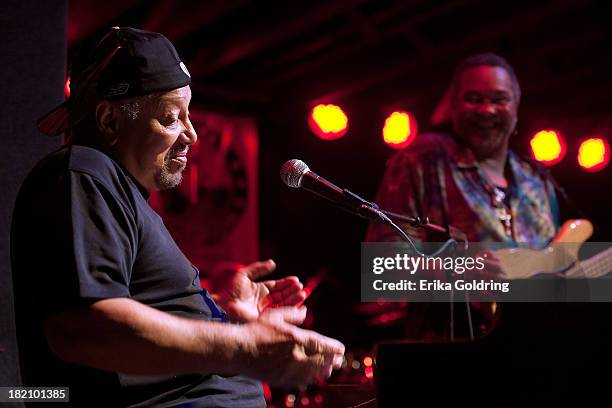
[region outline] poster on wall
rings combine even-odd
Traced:
[[[258,187],[257,183],[258,155],[258,136],[256,124],[251,118],[226,116],[219,114],[192,110],[190,117],[198,136],[198,141],[190,149],[187,166],[183,174],[183,181],[177,188],[153,194],[149,203],[159,213],[176,241],[187,257],[204,275],[227,263],[249,263],[258,259],[259,246],[258,237]]]

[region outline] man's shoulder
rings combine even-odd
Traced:
[[[419,134],[413,143],[409,146],[395,154],[391,159],[391,163],[400,163],[409,162],[413,164],[424,163],[429,163],[433,160],[441,159],[457,149],[457,144],[454,140],[451,134],[445,133],[429,132],[427,133]]]
[[[41,159],[32,170],[32,174],[55,174],[64,173],[68,171],[74,171],[96,176],[103,176],[116,170],[118,166],[109,156],[98,150],[90,147],[77,145],[65,145]]]
[[[130,177],[128,172],[111,157],[107,154],[95,148],[81,145],[74,145],[70,147],[70,156],[68,162],[68,170],[76,176],[86,177],[94,179],[96,184],[101,184],[105,190],[106,190],[129,207],[137,208],[137,198],[143,194],[135,183]]]
[[[125,202],[132,202],[137,188],[126,173],[117,162],[100,150],[91,147],[79,145],[66,145],[53,152],[40,160],[27,177],[23,184],[22,189],[33,192],[38,191],[39,195],[54,189],[56,186],[65,185],[71,179],[89,179],[95,184],[110,192],[117,197],[122,197]]]
[[[84,173],[99,179],[104,180],[119,176],[123,176],[123,172],[120,167],[111,157],[99,150],[91,147],[79,145],[71,145],[69,149],[67,165],[67,170]]]

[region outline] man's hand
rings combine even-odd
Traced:
[[[232,321],[241,322],[248,322],[256,320],[265,309],[285,306],[296,306],[305,300],[306,295],[298,278],[294,276],[287,277],[277,280],[271,280],[260,282],[254,281],[268,275],[274,271],[276,266],[273,260],[261,261],[245,266],[237,264],[226,265],[211,276],[209,280],[209,289],[214,300],[225,310]]]
[[[301,329],[295,326],[302,323],[306,315],[306,308],[287,307],[271,308],[262,313],[258,320],[240,325],[179,317],[160,311],[128,298],[111,298],[98,301],[92,304],[80,304],[51,315],[44,322],[45,335],[51,349],[58,357],[65,361],[106,371],[148,375],[171,375],[194,372],[224,375],[242,374],[278,385],[294,387],[312,383],[329,376],[332,369],[341,366],[344,347],[340,342],[311,331]]]
[[[482,271],[478,271],[475,275],[480,278],[497,280],[504,279],[509,279],[502,265],[500,258],[496,255],[494,251],[487,250],[482,252],[477,255],[483,258],[484,267]]]
[[[245,363],[247,375],[260,379],[273,385],[290,387],[307,385],[328,378],[333,370],[341,367],[345,348],[343,344],[338,341],[315,332],[301,329],[295,326],[302,323],[306,315],[306,308],[281,307],[274,309],[269,309],[262,313],[258,320],[240,327],[244,332],[242,339],[247,355],[239,360]]]

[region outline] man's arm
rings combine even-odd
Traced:
[[[423,188],[420,171],[416,169],[417,163],[405,151],[398,153],[387,162],[384,174],[376,195],[375,201],[382,209],[404,215],[411,216],[424,215],[419,211],[420,205],[420,193]],[[365,239],[366,242],[391,242],[404,240],[393,229],[386,225],[371,221],[369,224]],[[424,239],[423,231],[402,222],[396,222],[401,229],[415,240]]]
[[[345,346],[332,339],[294,326],[305,318],[305,309],[283,308],[274,311],[253,322],[243,325],[237,325],[181,318],[157,310],[128,298],[113,298],[95,302],[91,305],[75,307],[51,316],[45,320],[45,333],[50,347],[61,359],[107,371],[142,374],[213,373],[224,375],[243,374],[278,385],[298,385],[312,383],[318,378],[329,376],[333,367],[339,367]]]

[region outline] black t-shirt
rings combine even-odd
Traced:
[[[21,189],[16,202],[11,233],[11,255],[15,296],[17,333],[24,385],[39,386],[70,386],[70,401],[79,406],[170,406],[184,402],[188,407],[265,407],[260,382],[241,376],[227,377],[194,373],[181,375],[157,376],[128,375],[103,371],[62,361],[51,352],[43,335],[42,322],[46,316],[71,306],[109,298],[126,297],[177,316],[205,320],[222,319],[224,314],[201,287],[197,270],[180,251],[160,218],[147,203],[148,194],[122,167],[101,151],[88,147],[75,145],[64,147],[41,161],[28,176]]]

